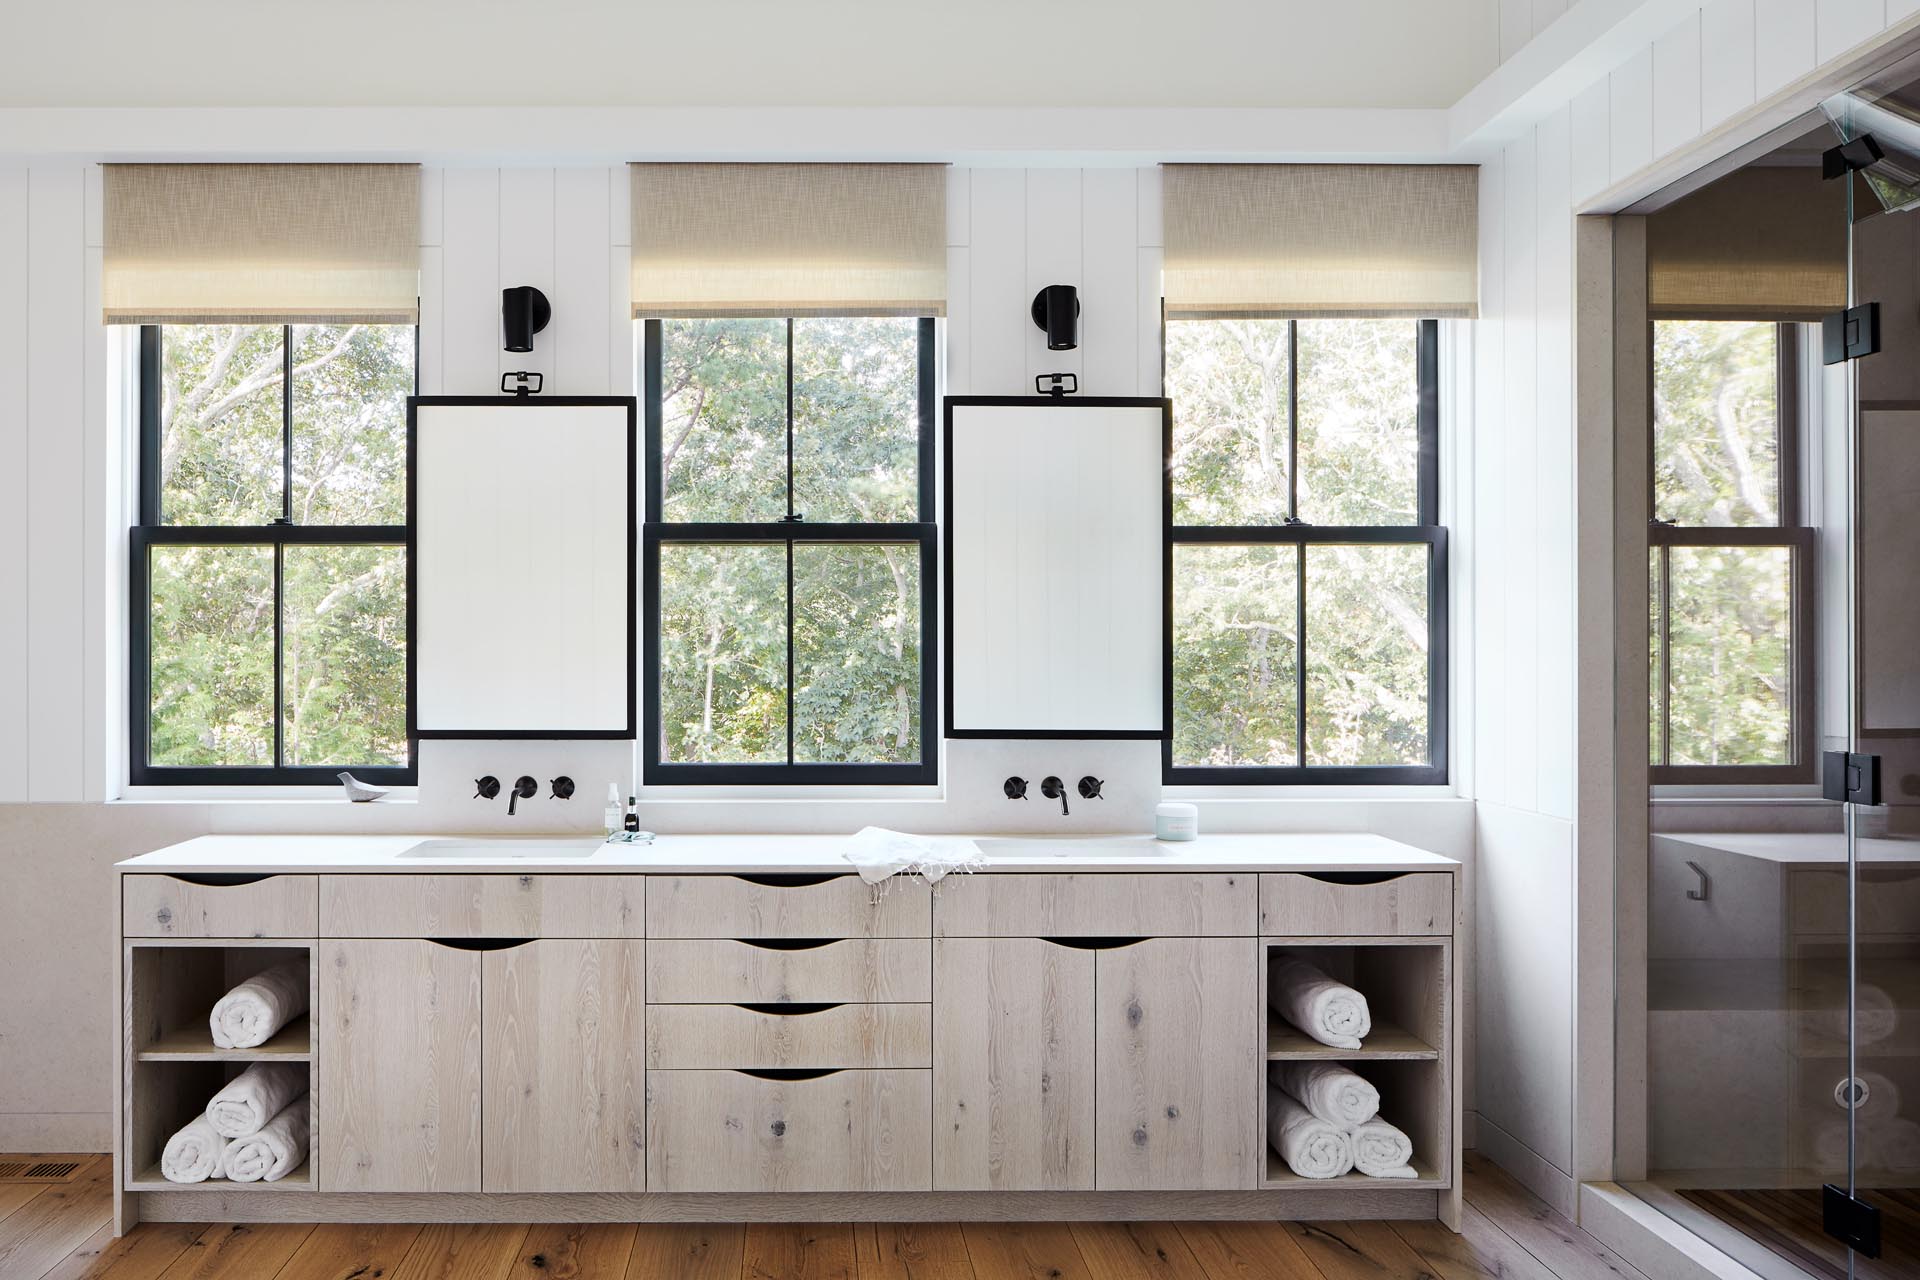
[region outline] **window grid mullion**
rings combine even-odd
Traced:
[[[796,510],[794,483],[794,383],[793,346],[794,320],[788,317],[785,328],[785,399],[786,487],[785,508],[787,521],[794,522],[802,518]],[[789,617],[789,649],[791,649],[791,611]],[[791,585],[791,557],[789,548],[789,585]]]
[[[794,542],[790,537],[785,544],[786,622],[786,677],[785,682],[786,726],[786,764],[791,767],[794,763],[795,709],[794,688],[794,622],[795,614],[794,591]],[[789,468],[791,468],[791,451],[789,451]]]
[[[1307,645],[1306,622],[1307,593],[1306,586],[1306,543],[1300,542],[1296,549],[1296,591],[1295,610],[1296,632],[1296,765],[1304,768],[1307,763]]]
[[[1287,329],[1288,355],[1288,521],[1299,521],[1298,476],[1299,399],[1298,394],[1298,320],[1289,320]]]

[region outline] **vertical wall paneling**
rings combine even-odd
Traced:
[[[1569,6],[1569,0],[1532,0],[1532,22],[1533,32],[1536,36],[1564,14]]]
[[[943,329],[945,349],[945,394],[964,395],[973,393],[972,367],[973,321],[971,249],[964,245],[955,245],[947,249],[947,313]]]
[[[1573,430],[1572,233],[1570,186],[1571,109],[1565,107],[1539,124],[1535,158],[1536,186],[1535,431],[1535,501],[1540,558],[1535,575],[1537,671],[1532,717],[1540,739],[1536,753],[1539,776],[1537,806],[1542,813],[1573,819],[1574,726],[1562,709],[1573,706],[1575,680],[1574,577],[1562,567],[1570,562],[1574,543]]]
[[[444,243],[444,169],[423,165],[420,178],[421,246],[438,246]]]
[[[1048,284],[1063,283],[1076,285],[1084,291],[1082,170],[1051,168],[1026,171],[1026,276],[1023,296],[1029,305],[1034,294]],[[1032,390],[1034,377],[1044,373],[1071,372],[1083,376],[1084,348],[1065,352],[1048,351],[1043,331],[1027,316],[1024,324],[1015,315],[1007,318],[1023,335],[1026,358],[1025,389]],[[1087,305],[1082,298],[1083,317]]]
[[[440,391],[444,394],[490,394],[498,392],[501,354],[500,289],[501,245],[500,170],[450,168],[444,171],[444,237],[441,255]]]
[[[29,368],[26,346],[27,325],[28,201],[30,175],[26,169],[0,169],[0,456],[9,462],[0,468],[0,601],[12,602],[0,611],[0,804],[27,800],[28,736],[27,691],[32,673],[28,661],[29,613],[17,603],[26,599],[29,549],[27,439]]]
[[[549,295],[555,314],[547,332],[536,339],[536,347],[551,350],[552,389],[562,394],[609,395],[614,382],[610,344],[603,340],[612,284],[606,250],[611,243],[609,187],[610,170],[602,167],[555,169],[552,180],[552,289]]]
[[[970,180],[970,295],[971,311],[970,394],[1021,394],[1032,390],[1026,375],[1026,334],[1035,331],[1026,317],[1031,295],[1026,288],[1026,172],[1022,169],[975,169]]]
[[[1754,0],[1755,98],[1763,98],[1810,71],[1814,67],[1816,33],[1815,0]]]
[[[1532,0],[1501,0],[1499,7],[1499,55],[1502,63],[1511,58],[1529,41],[1534,33],[1532,10]]]
[[[1159,165],[1143,167],[1137,171],[1138,225],[1141,246],[1164,246],[1163,174]]]
[[[945,243],[950,247],[970,244],[971,198],[971,168],[950,165],[947,169]]]
[[[1605,76],[1575,97],[1571,105],[1571,200],[1577,205],[1606,188],[1611,181],[1610,82]]]
[[[532,285],[545,293],[559,315],[556,284],[556,172],[550,168],[511,168],[499,170],[498,287]],[[531,353],[509,353],[501,349],[499,334],[499,298],[494,303],[498,374],[520,370],[539,371],[559,389],[553,326],[535,338]]]
[[[1505,191],[1505,294],[1508,323],[1503,329],[1508,387],[1503,437],[1503,498],[1512,536],[1502,546],[1508,577],[1520,593],[1507,621],[1511,636],[1497,688],[1503,704],[1501,723],[1509,749],[1503,772],[1510,781],[1510,803],[1533,810],[1538,804],[1539,743],[1544,727],[1536,701],[1538,585],[1545,562],[1539,536],[1540,495],[1536,490],[1539,437],[1550,425],[1536,421],[1537,281],[1537,146],[1535,133],[1527,133],[1507,146],[1508,182]]]
[[[1140,322],[1138,201],[1136,169],[1129,168],[1086,169],[1081,175],[1082,251],[1082,390],[1093,395],[1129,395],[1136,389]]]
[[[1653,157],[1653,53],[1650,45],[1611,73],[1611,180],[1618,181],[1650,162]]]
[[[1818,64],[1835,58],[1878,33],[1887,21],[1887,0],[1822,0],[1816,7],[1815,59]]]
[[[80,800],[102,802],[108,797],[107,745],[123,736],[116,728],[125,718],[117,715],[109,721],[108,682],[109,634],[105,619],[117,611],[110,596],[119,594],[119,576],[108,576],[109,547],[123,540],[121,512],[111,485],[112,470],[108,467],[107,328],[102,321],[101,280],[104,250],[90,241],[102,189],[92,180],[99,166],[88,165],[84,200],[87,232],[82,250],[84,284],[81,307],[83,455],[79,478],[83,493],[82,583],[84,592],[82,664],[83,677]]]
[[[609,395],[639,395],[643,389],[639,384],[637,339],[638,330],[632,318],[631,304],[630,245],[614,245],[607,251],[611,285],[608,298],[607,340],[610,375]]]
[[[32,478],[24,499],[28,525],[26,601],[29,682],[25,723],[31,750],[28,766],[28,799],[43,802],[79,800],[88,763],[84,757],[85,657],[85,418],[85,166],[47,165],[31,171],[27,201],[29,257],[27,273],[27,471]]]
[[[1475,583],[1475,648],[1468,658],[1476,668],[1476,773],[1470,783],[1471,795],[1483,802],[1503,796],[1501,735],[1504,728],[1495,698],[1506,641],[1504,614],[1508,575],[1498,570],[1496,557],[1507,542],[1500,499],[1505,487],[1495,471],[1504,445],[1502,428],[1506,396],[1504,331],[1506,314],[1503,226],[1507,169],[1503,156],[1486,161],[1480,169],[1479,210],[1479,258],[1481,270],[1481,312],[1475,328],[1475,463],[1472,571]]]
[[[1137,333],[1136,395],[1157,396],[1163,394],[1164,343],[1162,307],[1162,274],[1164,250],[1159,246],[1142,245],[1137,252],[1136,284],[1140,294],[1136,311]]]
[[[423,395],[446,394],[445,377],[446,314],[443,295],[445,278],[444,251],[443,247],[423,245],[420,252],[420,280],[417,373],[418,392]]]
[[[1755,102],[1755,0],[1712,0],[1700,12],[1701,90],[1701,126],[1709,130]]]
[[[1702,116],[1701,72],[1702,42],[1701,14],[1694,12],[1657,40],[1653,47],[1652,149],[1655,156],[1663,155],[1694,139],[1701,132]]]

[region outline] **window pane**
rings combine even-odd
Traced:
[[[809,763],[918,763],[920,756],[920,566],[918,545],[799,544],[794,547],[795,761]]]
[[[663,516],[667,522],[780,520],[787,514],[786,369],[787,322],[779,319],[661,320],[662,476]]]
[[[164,523],[183,525],[263,525],[283,516],[283,332],[280,326],[168,325],[161,327],[161,498]]]
[[[406,765],[406,581],[404,548],[395,546],[288,546],[283,551],[284,602],[283,683],[284,765]]]
[[[1418,321],[1344,319],[1303,321],[1298,324],[1298,513],[1303,520],[1322,525],[1412,525],[1418,523],[1419,434]]]
[[[1424,765],[1429,762],[1428,695],[1428,548],[1423,544],[1308,545],[1307,557],[1307,762],[1311,765]]]
[[[1197,320],[1166,322],[1166,394],[1172,399],[1174,414],[1173,480],[1175,524],[1275,524],[1288,515],[1289,398],[1289,322],[1260,320]]]
[[[274,590],[271,546],[155,546],[150,548],[150,720],[148,761],[155,766],[273,766]]]
[[[1654,509],[1656,517],[1686,526],[1765,526],[1779,524],[1780,466],[1776,351],[1778,327],[1769,322],[1663,321],[1654,325]]]
[[[1663,744],[1664,734],[1663,711],[1663,639],[1661,621],[1665,607],[1662,600],[1662,548],[1657,546],[1649,551],[1649,656],[1648,687],[1650,695],[1649,734],[1649,760],[1652,765],[1667,764]]]
[[[409,326],[342,325],[338,326],[296,326],[293,331],[293,521],[302,524],[400,524],[405,522],[405,399],[414,391],[415,331]]]
[[[1296,581],[1298,549],[1291,546],[1209,546],[1185,544],[1174,546],[1173,757],[1176,766],[1297,765]]]
[[[1670,763],[1674,765],[1791,764],[1791,549],[1771,547],[1675,547],[1670,548]]]
[[[793,321],[794,507],[811,522],[911,522],[918,519],[919,363],[918,319],[910,318],[820,318]]]
[[[660,626],[659,638],[661,759],[679,763],[783,763],[787,760],[786,700],[787,618],[785,546],[757,544],[664,544],[659,548]]]

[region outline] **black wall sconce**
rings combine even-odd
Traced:
[[[546,328],[551,318],[551,307],[547,298],[538,288],[530,286],[506,287],[502,292],[502,316],[505,351],[524,354],[533,350],[533,336]]]
[[[1074,350],[1077,346],[1078,319],[1080,310],[1076,286],[1056,283],[1045,287],[1035,295],[1030,312],[1035,324],[1047,334],[1047,349],[1057,351]]]

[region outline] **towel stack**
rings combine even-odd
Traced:
[[[1268,1134],[1271,1144],[1297,1176],[1316,1179],[1335,1178],[1355,1169],[1371,1178],[1412,1179],[1419,1176],[1411,1166],[1412,1146],[1407,1134],[1378,1116],[1379,1092],[1358,1074],[1338,1063],[1301,1061],[1270,1064],[1268,1079]]]

